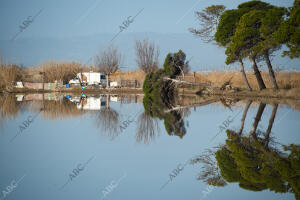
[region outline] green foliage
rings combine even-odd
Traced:
[[[227,10],[221,15],[220,20],[218,25],[217,30],[215,34],[215,39],[218,44],[222,46],[226,46],[230,41],[230,37],[232,37],[235,31],[236,25],[236,24],[239,20],[239,19],[244,13],[244,12],[237,10]]]
[[[205,7],[205,12],[211,15],[217,16],[217,18],[220,14],[221,13],[225,10],[225,6],[223,5],[213,5],[211,6],[210,6],[206,8]]]
[[[297,198],[300,194],[300,147],[295,145],[285,146],[283,150],[290,151],[289,156],[284,156],[284,154],[266,147],[263,140],[256,138],[242,137],[232,131],[227,130],[227,136],[226,145],[216,152],[216,159],[221,171],[221,174],[226,181],[231,182],[238,182],[242,188],[254,191],[259,191],[267,189],[280,193],[293,192]]]
[[[249,1],[239,5],[238,9],[228,10],[222,13],[215,35],[215,39],[218,44],[222,46],[226,46],[227,48],[225,52],[227,56],[225,63],[230,64],[235,62],[238,60],[248,56],[262,56],[267,53],[268,55],[274,51],[275,51],[281,48],[280,42],[276,41],[273,34],[277,31],[284,20],[284,18],[287,14],[287,9],[281,7],[277,7],[261,1]],[[288,39],[283,37],[287,35],[287,31],[284,29],[276,35],[281,38],[282,42]]]
[[[249,55],[257,54],[252,48],[260,42],[261,40],[260,34],[258,28],[261,24],[261,18],[263,18],[266,12],[258,10],[253,10],[243,15],[240,19],[237,25],[237,27],[233,37],[231,37],[231,42],[228,46],[226,52],[225,52],[228,57],[226,61],[226,63],[230,63],[236,60],[237,57],[241,58],[245,57]]]
[[[265,2],[254,0],[255,1],[251,1],[243,3],[239,5],[238,4],[238,9],[246,9],[247,11],[254,10],[264,10],[268,9],[272,7],[271,5]]]
[[[278,29],[274,34],[274,37],[277,42],[282,44],[286,44],[289,49],[289,51],[285,51],[283,52],[283,56],[288,56],[291,58],[296,58],[300,57],[300,5],[299,0],[295,0],[289,18],[281,23],[280,27]]]
[[[180,49],[177,53],[171,54],[169,53],[166,58],[163,67],[164,65],[164,70],[166,74],[170,78],[174,78],[177,76],[182,74],[183,73],[181,72],[186,70],[183,68],[187,67],[186,64],[185,60],[186,58],[186,54],[181,50]]]
[[[250,1],[240,4],[238,7],[238,9],[234,9],[225,11],[221,16],[220,19],[215,35],[215,39],[218,44],[222,46],[226,46],[230,41],[230,38],[234,35],[236,28],[237,24],[242,16],[247,13],[254,10],[266,10],[272,7],[270,4],[264,2],[258,1]]]
[[[143,84],[143,90],[146,95],[150,95],[153,92],[160,92],[161,89],[160,84],[162,84],[163,80],[162,78],[166,75],[165,71],[162,69],[160,69],[155,72],[151,72],[146,75],[145,80]]]
[[[237,166],[234,160],[230,155],[231,152],[226,148],[224,146],[222,149],[216,152],[216,159],[220,168],[221,172],[221,174],[226,181],[231,182],[237,182],[241,179],[241,175],[238,170],[237,167]]]

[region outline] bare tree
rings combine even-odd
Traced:
[[[224,186],[227,184],[225,180],[223,178],[221,174],[220,169],[215,158],[215,151],[211,150],[212,149],[208,149],[205,151],[200,155],[195,157],[196,158],[191,159],[190,164],[192,164],[193,165],[198,163],[203,165],[202,166],[201,169],[202,169],[197,178],[197,180],[202,180],[206,183],[210,185],[219,186]]]
[[[120,69],[121,60],[122,56],[121,55],[118,51],[118,49],[113,46],[109,46],[108,48],[100,53],[100,55],[97,55],[95,59],[95,65],[99,70],[99,71],[107,76],[107,88],[109,88],[109,77],[110,75],[115,73],[116,71]]]
[[[200,24],[201,28],[199,29],[190,28],[189,31],[195,35],[200,37],[204,42],[211,42],[214,38],[214,34],[216,31],[219,21],[220,17],[225,10],[225,6],[221,5],[213,5],[208,7],[201,12],[197,11],[198,12],[195,12],[196,17],[200,22]]]
[[[152,116],[147,115],[144,113],[142,113],[139,117],[137,122],[138,122],[136,137],[136,141],[139,142],[140,142],[144,141],[145,144],[150,143],[150,142],[155,140],[156,134],[159,135],[160,130],[159,128],[157,119],[150,117]]]
[[[146,39],[142,40],[144,41],[136,41],[135,44],[136,61],[137,63],[139,68],[146,73],[149,73],[154,71],[158,69],[158,63],[159,51],[158,47],[155,46],[154,42],[150,42]]]
[[[106,108],[103,108],[98,112],[96,120],[98,128],[101,128],[102,132],[106,132],[111,140],[115,139],[118,135],[119,131],[118,127],[119,123],[119,116],[118,112],[113,109],[109,107],[104,107]]]

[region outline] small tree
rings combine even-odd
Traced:
[[[149,73],[154,71],[158,69],[158,63],[159,51],[158,47],[155,46],[154,42],[149,42],[148,40],[144,40],[142,41],[136,41],[135,44],[136,61],[138,65],[139,68],[146,73]]]
[[[122,56],[121,55],[118,51],[118,49],[112,46],[108,46],[107,50],[101,52],[100,55],[96,56],[95,62],[95,66],[99,69],[99,71],[107,76],[106,86],[109,88],[109,77],[110,75],[115,73],[116,71],[120,69],[121,60]]]
[[[187,60],[186,62],[186,54],[181,50],[180,50],[176,53],[169,53],[166,58],[164,64],[164,69],[166,73],[167,74],[171,77],[169,78],[175,78],[179,75],[182,74],[182,75],[184,79],[184,74],[189,72],[190,68]]]

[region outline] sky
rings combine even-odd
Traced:
[[[75,0],[53,0],[49,1],[41,0],[0,0],[0,26],[2,30],[0,34],[0,39],[4,40],[12,38],[19,30],[19,26],[29,16],[33,16],[43,9],[39,16],[36,17],[33,23],[26,28],[19,37],[44,37],[61,38],[73,36],[85,36],[100,33],[117,33],[121,24],[127,17],[136,15],[142,9],[142,11],[126,31],[129,32],[144,32],[167,33],[186,33],[188,28],[197,26],[197,22],[194,15],[194,11],[201,10],[210,5],[215,4],[222,4],[229,8],[234,8],[244,0],[215,0],[211,1],[203,0],[153,0],[149,1],[141,0],[87,0],[83,1]],[[277,5],[284,6],[292,6],[293,0],[268,0],[267,2]]]
[[[86,62],[98,52],[104,49],[113,36],[117,35],[114,44],[124,52],[126,58],[123,66],[131,66],[131,69],[136,69],[134,50],[134,40],[147,38],[155,42],[161,49],[160,60],[162,64],[167,53],[182,50],[188,53],[187,58],[192,58],[191,63],[193,72],[203,69],[219,69],[224,67],[225,55],[225,50],[213,44],[204,43],[188,31],[189,28],[200,28],[194,12],[202,10],[208,6],[220,4],[225,5],[227,9],[233,9],[246,0],[215,0],[211,1],[199,0],[154,0],[150,1],[140,0],[87,0],[83,1],[75,0],[28,0],[24,1],[18,0],[0,0],[0,55],[5,62],[29,65],[40,65],[43,61],[56,60]],[[299,61],[295,59],[291,62],[288,58],[283,58],[276,56],[275,62],[278,66],[287,63],[290,68],[298,68]],[[288,7],[293,5],[293,0],[267,0],[265,1],[275,5]],[[20,26],[27,18],[34,20],[20,33]],[[118,35],[120,27],[128,18],[134,20]]]

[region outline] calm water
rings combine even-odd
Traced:
[[[172,199],[188,199],[193,200],[208,199],[262,199],[266,200],[283,199],[295,199],[295,195],[300,193],[300,158],[299,150],[300,140],[300,101],[273,102],[269,104],[253,101],[214,100],[208,99],[184,99],[172,111],[166,110],[160,112],[169,112],[171,117],[159,117],[153,118],[144,113],[143,95],[118,96],[92,95],[83,98],[73,95],[37,94],[35,95],[0,95],[1,132],[0,137],[0,199],[41,199],[45,200],[86,199]],[[241,134],[242,119],[248,106],[249,107]],[[217,155],[226,155],[216,160]],[[212,186],[206,183],[212,183],[219,186]],[[284,146],[289,146],[288,150]]]

